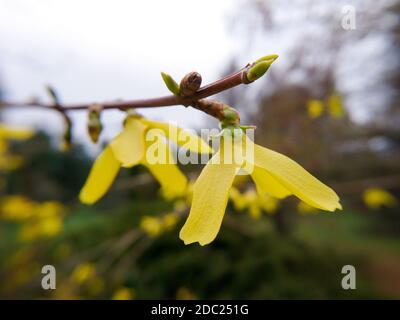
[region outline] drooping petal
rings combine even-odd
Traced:
[[[145,148],[144,137],[146,126],[143,124],[136,118],[130,118],[128,117],[126,121],[125,126],[122,132],[115,138],[113,140],[110,145],[114,154],[116,159],[120,162],[122,167],[131,167],[138,164],[143,157]]]
[[[333,190],[318,180],[297,163],[289,158],[279,153],[255,144],[254,145],[254,164],[266,170],[279,182],[288,190],[305,202],[314,207],[329,211],[334,211],[342,208],[339,202],[339,198]]]
[[[182,196],[185,192],[187,187],[187,179],[183,173],[180,170],[175,162],[172,154],[167,143],[159,136],[157,143],[158,154],[161,155],[159,159],[155,159],[153,155],[146,152],[141,162],[141,163],[147,167],[160,184],[163,194],[168,198],[173,198],[178,196]],[[152,142],[146,142],[147,148],[145,149],[150,150],[148,145]]]
[[[87,204],[92,204],[99,200],[107,191],[110,187],[114,180],[120,168],[120,164],[117,159],[116,159],[110,146],[107,146],[104,150],[99,156],[94,163],[87,179],[80,193],[79,197],[81,202]]]
[[[180,238],[187,244],[198,242],[203,246],[213,241],[217,235],[220,228],[227,204],[230,186],[231,187],[238,168],[235,163],[227,164],[217,161],[213,161],[215,158],[220,156],[219,150],[204,168],[194,185],[192,205],[188,218],[180,232]]]
[[[287,189],[267,171],[260,167],[254,166],[251,176],[256,186],[257,190],[260,196],[267,194],[276,198],[281,199],[286,197],[292,193]]]
[[[200,137],[194,133],[190,130],[186,130],[179,127],[174,124],[170,123],[154,121],[152,120],[142,119],[142,122],[151,128],[161,129],[166,137],[170,140],[178,145],[183,147],[189,150],[189,151],[201,154],[207,154],[213,152],[212,148]]]

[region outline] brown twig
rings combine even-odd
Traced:
[[[0,107],[39,107],[51,109],[55,109],[60,112],[70,110],[78,110],[87,109],[94,104],[99,104],[105,109],[116,109],[125,110],[133,108],[143,108],[162,107],[180,105],[189,106],[195,101],[208,97],[242,84],[250,83],[246,77],[246,72],[247,68],[246,67],[236,72],[199,89],[196,93],[189,97],[183,97],[172,95],[147,99],[142,99],[126,101],[119,101],[98,103],[58,105],[43,103],[39,101],[17,102],[0,102]]]

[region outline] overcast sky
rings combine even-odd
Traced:
[[[320,47],[326,36],[325,21],[340,26],[343,6],[349,4],[355,7],[357,15],[357,30],[347,32],[362,32],[368,21],[368,13],[380,12],[382,8],[390,6],[395,0],[304,1],[272,0],[268,1],[273,29],[260,34],[256,32],[264,21],[250,17],[251,33],[242,31],[248,5],[245,0],[205,0],[201,1],[175,0],[149,0],[143,1],[121,0],[43,0],[39,1],[23,0],[0,0],[0,78],[9,100],[23,100],[34,95],[47,100],[43,86],[48,83],[57,88],[63,102],[89,102],[120,99],[132,99],[164,95],[168,93],[160,77],[160,71],[165,71],[179,80],[186,72],[196,70],[203,75],[203,84],[217,79],[226,68],[227,63],[235,56],[240,65],[266,54],[277,53],[281,56],[274,67],[284,73],[286,64],[294,58],[289,55],[299,39],[309,39],[310,62],[323,61]],[[393,58],[389,53],[391,39],[385,30],[391,28],[395,21],[385,14],[377,21],[369,35],[362,41],[348,43],[340,57],[341,61],[337,71],[339,88],[346,98],[346,106],[356,121],[365,121],[373,110],[382,109],[391,93],[382,87],[387,70],[394,67]],[[23,111],[8,111],[3,114],[8,122],[45,128],[56,136],[61,134],[63,126],[59,115],[49,111],[24,109]],[[200,112],[179,107],[148,109],[141,112],[153,118],[176,121],[183,127],[200,127],[205,117]],[[107,111],[103,139],[110,138],[119,131],[124,114],[119,111]],[[86,134],[86,112],[72,112],[75,136],[87,144],[89,140]],[[265,90],[266,81],[260,81],[246,89],[246,95],[256,97],[255,91]],[[228,28],[237,25],[234,35]],[[302,76],[293,81],[306,81]]]
[[[88,102],[118,99],[130,99],[164,95],[168,93],[160,77],[160,71],[166,71],[179,80],[186,72],[194,70],[201,72],[204,84],[214,80],[220,75],[223,64],[233,56],[234,42],[227,35],[225,16],[231,1],[193,1],[175,0],[161,1],[149,0],[143,1],[119,0],[115,1],[91,0],[44,0],[40,1],[20,0],[0,0],[0,76],[9,100],[19,100],[36,95],[45,100],[44,86],[47,82],[57,88],[64,102]],[[9,123],[28,123],[60,134],[62,126],[58,115],[48,111],[26,111],[21,112],[8,112],[4,115]],[[200,112],[185,110],[182,106],[164,109],[159,108],[142,112],[155,118],[167,118],[172,121],[177,121],[183,126],[200,126],[203,117]],[[107,112],[105,136],[110,137],[120,129],[123,113],[116,111]],[[85,112],[73,113],[76,136],[82,136],[85,131]]]

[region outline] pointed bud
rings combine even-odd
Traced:
[[[269,68],[271,64],[269,61],[262,61],[257,63],[249,69],[246,75],[248,80],[251,81],[251,82],[256,80],[263,76]]]
[[[268,55],[260,58],[248,67],[248,69],[246,73],[246,77],[248,81],[252,82],[258,79],[264,75],[267,71],[271,65],[278,57],[279,56],[274,54],[272,55]]]
[[[201,85],[202,79],[201,75],[197,72],[190,72],[181,80],[180,85],[180,95],[183,97],[188,97],[192,95],[199,89]]]
[[[56,91],[52,86],[48,85],[46,85],[45,88],[51,99],[54,105],[60,105],[60,100],[58,95]]]
[[[176,82],[170,75],[163,72],[161,72],[161,76],[162,76],[164,82],[169,90],[175,95],[179,95],[180,90],[179,86]]]
[[[262,61],[268,61],[272,60],[272,62],[276,60],[276,59],[280,56],[276,54],[272,54],[270,55],[264,56],[258,59],[253,62],[255,64]]]
[[[97,143],[98,140],[103,128],[100,118],[102,107],[101,105],[93,105],[89,107],[88,120],[87,126],[88,132],[88,133],[93,143]]]

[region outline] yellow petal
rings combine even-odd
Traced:
[[[131,167],[138,164],[142,158],[144,154],[145,147],[144,142],[144,135],[146,128],[137,118],[130,118],[128,117],[126,121],[125,126],[122,132],[115,138],[113,140],[110,145],[114,154],[116,159],[120,162],[122,167]]]
[[[120,168],[120,163],[116,159],[110,146],[107,146],[104,150],[99,156],[94,163],[86,182],[81,191],[79,197],[81,202],[87,204],[93,204],[103,196],[107,191],[110,187],[114,180]]]
[[[220,228],[227,204],[230,186],[231,187],[238,168],[236,164],[225,164],[218,161],[212,161],[215,157],[219,157],[220,153],[218,151],[204,168],[194,185],[193,194],[193,199],[191,209],[188,218],[180,232],[180,237],[186,245],[197,241],[202,245],[206,245],[214,240]]]
[[[212,148],[200,137],[194,133],[190,130],[186,130],[179,127],[171,123],[161,122],[144,119],[141,119],[142,122],[151,128],[161,129],[166,137],[178,145],[183,147],[191,151],[199,154],[204,153],[208,154],[213,152]]]
[[[341,209],[338,196],[333,190],[321,182],[309,173],[297,163],[289,158],[281,154],[255,144],[254,147],[254,164],[266,170],[279,182],[288,190],[305,202],[314,207],[329,211],[335,211],[335,209]]]
[[[260,167],[254,166],[253,172],[252,172],[251,176],[256,186],[258,194],[261,196],[267,194],[276,198],[281,199],[286,197],[292,193],[287,189],[267,171]]]
[[[155,161],[154,155],[149,155],[147,151],[145,155],[141,161],[141,163],[147,167],[160,184],[163,194],[168,198],[172,198],[184,195],[187,187],[187,180],[185,176],[176,165],[172,154],[167,143],[163,139],[159,137],[157,142],[152,142],[157,144],[157,148],[161,148],[161,150],[158,150],[158,154],[160,157],[159,161]],[[147,147],[145,148],[149,150],[148,147],[151,142],[146,142]]]

